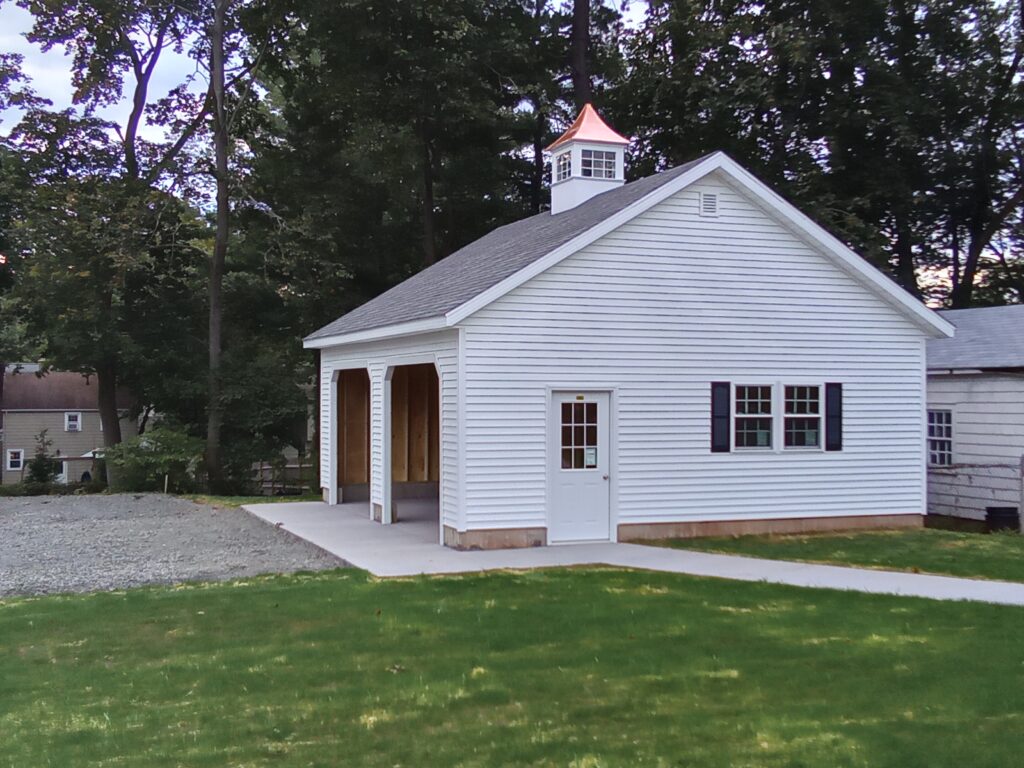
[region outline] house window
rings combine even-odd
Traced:
[[[770,449],[772,445],[773,419],[772,414],[772,385],[736,385],[735,393],[734,444],[736,448],[753,448]]]
[[[821,444],[821,402],[819,386],[797,385],[799,386],[785,386],[784,411],[784,448],[818,448]]]
[[[66,432],[77,432],[81,431],[81,424],[82,416],[80,412],[65,412],[64,417],[64,428]]]
[[[569,178],[571,174],[571,152],[567,151],[555,157],[555,181],[558,182]]]
[[[928,441],[929,463],[935,466],[950,466],[952,462],[952,412],[948,410],[928,410]]]
[[[561,404],[561,468],[565,470],[592,469],[597,468],[598,435],[598,404],[594,402],[578,402]]]
[[[616,178],[616,152],[582,149],[581,176],[608,179]]]
[[[6,469],[9,471],[21,471],[24,467],[24,449],[8,449],[6,452]]]

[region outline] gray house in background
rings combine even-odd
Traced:
[[[927,348],[928,388],[928,512],[932,515],[984,520],[987,508],[1024,508],[1022,470],[1024,451],[1024,305],[944,311],[941,315],[956,326],[955,337],[929,340]]]
[[[44,429],[52,445],[49,452],[61,461],[63,482],[79,482],[93,476],[94,452],[103,446],[103,435],[97,405],[97,387],[95,378],[72,372],[51,372],[41,375],[38,366],[30,364],[14,364],[0,371],[3,380],[0,394],[0,482],[7,484],[19,483],[24,479],[27,463],[34,453],[38,436]],[[136,422],[126,416],[133,400],[127,391],[119,391],[118,406],[122,413],[121,429],[123,438],[137,434]]]

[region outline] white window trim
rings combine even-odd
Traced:
[[[730,452],[768,454],[804,454],[825,453],[825,427],[826,423],[825,404],[825,392],[826,382],[823,380],[788,377],[784,379],[766,380],[743,380],[731,382],[730,421]],[[771,387],[772,419],[772,447],[744,447],[736,445],[736,388],[749,386]],[[800,386],[817,387],[819,391],[819,445],[785,447],[785,386]]]
[[[780,415],[781,427],[780,450],[787,452],[825,452],[825,383],[802,381],[800,382],[780,382],[779,387]],[[816,417],[818,421],[818,446],[785,446],[785,421],[787,417],[796,418],[816,418],[811,414],[785,414],[785,390],[787,386],[800,387],[815,387],[818,391],[818,402],[819,412]]]
[[[769,381],[753,382],[740,381],[731,383],[731,404],[730,443],[732,451],[739,452],[772,453],[777,451],[778,439],[776,418],[778,406],[776,397],[777,389],[775,383]],[[771,445],[762,447],[756,446],[737,446],[736,441],[736,434],[737,420],[743,418],[767,418],[771,420]],[[772,414],[759,416],[744,414],[738,414],[737,403],[737,390],[742,387],[770,387],[770,401],[772,410]]]
[[[5,466],[7,471],[16,472],[23,471],[25,467],[25,453],[24,449],[18,448],[6,449],[6,457]],[[20,466],[16,467],[12,466],[12,454],[16,453],[19,454],[19,458]]]
[[[82,416],[82,412],[64,412],[64,432],[79,432],[83,431]],[[70,426],[71,417],[75,417],[77,425],[77,429],[71,429]]]

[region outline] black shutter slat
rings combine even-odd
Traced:
[[[843,447],[843,420],[842,383],[826,383],[825,388],[825,451],[841,451]]]
[[[711,452],[730,452],[731,387],[729,382],[711,382]]]

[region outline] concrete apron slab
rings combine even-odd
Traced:
[[[391,577],[582,565],[603,565],[747,581],[919,597],[941,600],[966,600],[1008,605],[1024,606],[1024,584],[812,564],[678,550],[634,544],[596,543],[516,549],[461,552],[439,545],[436,521],[417,521],[384,526],[369,520],[367,504],[345,504],[332,507],[320,502],[252,505],[244,507],[248,512],[299,537],[378,577]]]

